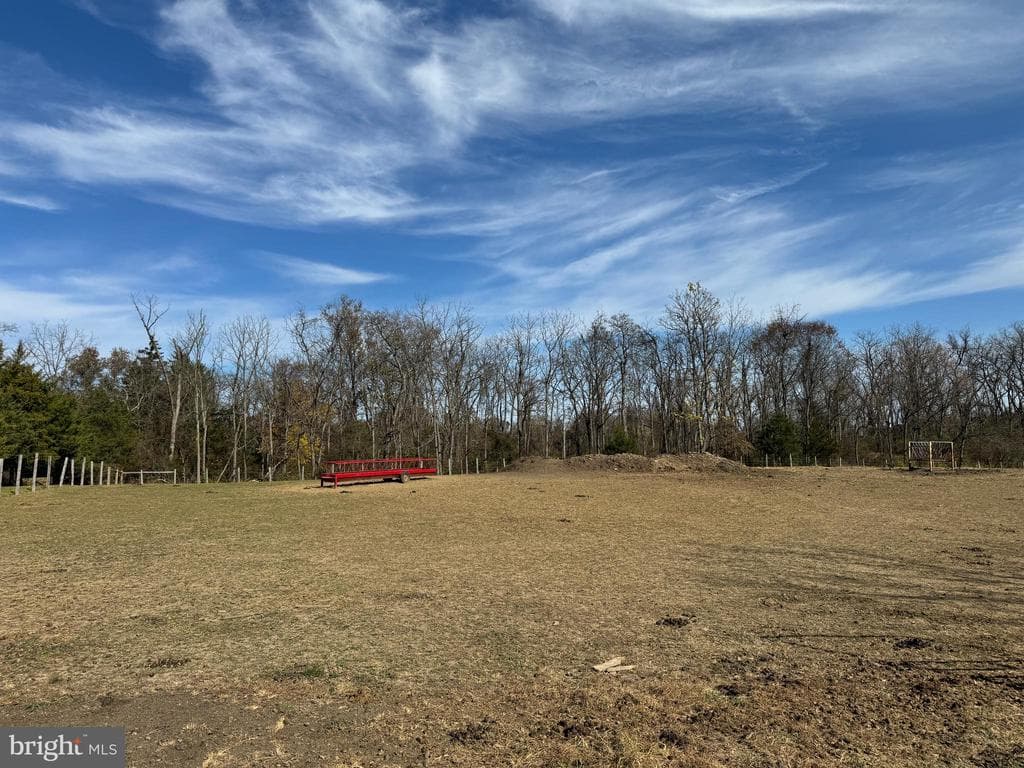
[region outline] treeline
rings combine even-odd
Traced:
[[[724,303],[696,283],[674,296],[655,325],[640,324],[625,314],[582,320],[561,312],[511,317],[499,333],[488,335],[465,307],[421,304],[410,310],[372,311],[347,296],[313,313],[298,311],[279,335],[266,318],[246,316],[215,330],[200,311],[177,334],[161,337],[163,309],[155,298],[135,300],[143,348],[101,355],[82,331],[64,323],[36,325],[0,350],[0,456],[26,453],[95,457],[126,468],[176,469],[186,478],[219,481],[311,476],[325,459],[414,455],[437,456],[444,473],[490,469],[525,455],[561,456],[600,452],[672,453],[706,451],[757,463],[832,462],[898,465],[910,439],[953,440],[960,461],[1015,464],[1024,459],[1024,323],[984,337],[965,330],[943,337],[917,324],[841,339],[832,325],[785,309],[757,322],[739,304]]]

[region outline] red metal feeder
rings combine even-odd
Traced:
[[[437,475],[437,458],[413,457],[408,458],[342,460],[330,461],[325,464],[325,471],[320,476],[321,487],[328,483],[335,487],[341,482],[354,480],[396,478],[405,483],[413,476]]]

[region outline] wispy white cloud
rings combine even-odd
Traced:
[[[148,269],[154,273],[171,273],[180,274],[184,272],[192,274],[201,271],[213,271],[209,264],[203,264],[203,260],[191,252],[178,251],[170,253],[156,255],[153,259],[148,262]]]
[[[534,0],[535,4],[565,22],[605,22],[609,20],[640,17],[670,18],[680,17],[719,22],[792,20],[813,18],[824,15],[877,13],[889,10],[892,6],[869,0]]]
[[[388,274],[353,269],[326,262],[286,255],[264,252],[259,252],[255,254],[263,263],[282,277],[295,282],[323,285],[336,286],[364,285],[390,279]]]
[[[917,301],[965,295],[1024,287],[1024,240],[1021,241],[1005,251],[994,256],[975,260],[958,269],[951,270],[937,279],[933,276],[925,279],[902,298]]]
[[[954,188],[963,190],[991,178],[999,173],[999,166],[1005,164],[1005,157],[1018,155],[1024,151],[1024,144],[1018,143],[1008,145],[964,147],[957,153],[920,153],[889,158],[883,167],[868,170],[853,177],[850,181],[853,188],[860,191],[872,192],[919,187],[930,187],[942,190]]]
[[[818,163],[812,167],[787,174],[780,178],[767,179],[742,186],[732,187],[718,187],[712,188],[712,193],[725,203],[731,205],[769,194],[786,188],[798,183],[812,174],[826,167],[828,163]]]
[[[443,17],[433,8],[370,0],[310,0],[260,15],[253,4],[213,0],[180,0],[164,5],[153,38],[163,54],[199,65],[202,81],[192,99],[163,104],[68,90],[43,116],[11,112],[0,120],[0,142],[20,153],[0,173],[130,189],[141,198],[220,218],[293,228],[348,222],[393,227],[421,236],[462,236],[473,241],[459,257],[483,266],[487,276],[474,290],[490,306],[612,305],[644,312],[658,307],[671,287],[699,278],[724,294],[745,294],[758,306],[795,300],[826,312],[916,299],[940,274],[965,293],[984,283],[980,276],[922,265],[950,253],[949,227],[986,229],[992,238],[956,260],[982,267],[991,254],[1010,253],[1008,233],[1021,215],[1010,195],[1002,204],[982,199],[978,189],[992,190],[991,157],[902,157],[842,176],[835,189],[850,194],[901,194],[898,211],[865,202],[860,213],[801,194],[804,183],[837,171],[827,152],[809,147],[823,132],[866,113],[944,108],[1020,88],[1022,22],[1015,2],[828,0],[536,0],[506,17]],[[263,254],[267,267],[292,280],[338,286],[377,284],[389,275],[287,255]],[[905,252],[898,268],[857,233],[870,225]],[[779,157],[752,159],[766,133],[784,137]],[[51,199],[0,194],[0,200],[50,210],[60,209]],[[700,144],[684,157],[688,120],[701,116]],[[909,217],[933,231],[933,242],[901,228]],[[570,144],[569,156],[552,160],[548,143]],[[1016,273],[999,261],[1007,280]]]
[[[473,193],[426,197],[407,181],[409,172],[427,166],[442,178],[455,172],[470,142],[479,138],[534,134],[551,128],[594,125],[612,118],[666,115],[703,109],[738,110],[773,108],[805,130],[844,103],[887,104],[969,98],[981,85],[1012,84],[1024,56],[1011,12],[998,3],[983,8],[957,0],[923,0],[918,4],[839,0],[637,0],[536,0],[541,10],[567,22],[588,23],[559,33],[543,17],[469,18],[455,24],[376,0],[316,0],[263,19],[220,0],[179,0],[165,7],[157,40],[169,53],[196,59],[206,70],[200,100],[189,114],[126,103],[113,97],[105,104],[79,103],[54,121],[6,119],[0,132],[60,175],[77,182],[132,185],[145,197],[224,218],[297,224],[427,218],[456,206],[473,206]],[[631,42],[614,33],[614,22],[650,25]],[[736,26],[752,21],[780,22],[757,35],[737,34]],[[796,22],[813,21],[825,25],[813,36]]]
[[[63,206],[50,198],[42,195],[27,194],[15,193],[0,189],[0,204],[5,204],[51,212],[62,210]]]
[[[1024,264],[1019,246],[1024,218],[1020,192],[1011,190],[1018,168],[1012,164],[999,175],[990,175],[984,188],[969,187],[959,197],[956,182],[943,208],[929,196],[891,206],[892,198],[858,200],[858,206],[824,215],[799,192],[800,180],[811,177],[816,165],[762,184],[722,188],[703,184],[707,172],[700,170],[689,176],[675,169],[647,181],[639,190],[616,195],[607,174],[597,173],[581,186],[566,180],[563,188],[551,177],[515,210],[510,207],[494,218],[504,232],[466,254],[468,261],[489,263],[500,278],[483,282],[470,291],[468,301],[494,315],[559,306],[584,314],[625,310],[649,319],[658,315],[672,289],[697,279],[722,296],[741,296],[757,312],[766,313],[779,304],[799,303],[808,313],[832,315],[859,309],[897,305],[1000,288],[1024,288]],[[928,173],[923,159],[917,168],[925,178],[940,178],[944,161],[937,158],[934,172]],[[1008,205],[986,206],[993,188],[1010,197]],[[592,238],[570,236],[571,249],[558,240],[563,233],[602,233]],[[572,188],[576,205],[560,205],[562,193]],[[634,220],[642,224],[634,228],[609,226]],[[963,220],[963,228],[955,238],[948,235]],[[864,228],[871,228],[872,239],[863,239]],[[651,203],[659,198],[667,203],[663,208]],[[671,199],[669,190],[687,193]]]
[[[134,349],[144,344],[145,338],[132,306],[132,295],[156,295],[168,311],[161,321],[161,336],[170,336],[185,325],[188,312],[203,308],[213,327],[218,327],[243,314],[266,315],[281,319],[292,307],[286,298],[274,296],[236,296],[224,291],[210,276],[211,268],[205,262],[186,263],[184,255],[149,253],[117,256],[116,261],[91,270],[53,267],[45,277],[29,275],[16,283],[0,278],[0,322],[13,323],[23,330],[38,322],[65,320],[89,333],[102,351],[117,346]],[[175,262],[178,266],[172,274],[161,269],[160,264]],[[37,252],[35,257],[48,263],[52,261],[45,252]]]

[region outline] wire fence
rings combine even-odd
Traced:
[[[743,461],[748,467],[781,468],[815,467],[834,468],[853,467],[889,469],[917,469],[929,467],[927,457],[922,464],[909,462],[907,455],[896,455],[891,458],[884,456],[876,455],[871,458],[845,459],[841,456],[808,457],[797,454],[776,455],[771,453],[745,456]],[[954,470],[967,470],[1024,469],[1024,461],[981,459],[965,457],[962,461],[957,458],[953,459],[946,468]]]
[[[177,470],[128,470],[105,461],[69,456],[57,456],[34,453],[0,458],[0,493],[11,492],[15,495],[25,492],[33,493],[54,488],[77,488],[161,482],[177,484]]]

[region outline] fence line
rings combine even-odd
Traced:
[[[23,488],[32,493],[54,487],[76,487],[94,486],[99,487],[124,484],[126,473],[122,468],[104,460],[97,462],[88,458],[77,459],[73,456],[45,455],[36,452],[8,457],[0,456],[0,491],[4,490],[5,483],[13,489],[13,495],[20,495]],[[166,474],[173,475],[176,483],[178,472],[169,470]],[[45,470],[41,471],[42,460],[45,459]],[[12,475],[8,482],[7,474]],[[60,469],[56,472],[58,464]]]
[[[145,485],[146,476],[170,476],[173,484],[178,485],[178,470],[127,470],[101,460],[96,474],[95,460],[65,456],[60,464],[57,486],[62,488],[66,481],[70,487],[98,486],[125,485],[126,479],[138,477],[140,485]],[[769,453],[756,456],[747,456],[744,462],[749,466],[760,466],[768,468],[805,466],[841,468],[845,466],[890,469],[907,468],[899,456],[891,463],[883,457],[863,458],[848,463],[840,456],[829,457],[820,463],[817,456],[806,457],[789,454],[778,456]],[[55,464],[53,455],[46,455],[45,476],[39,473],[41,455],[37,452],[30,455],[32,466],[31,475],[26,474],[25,454],[20,454],[16,457],[0,457],[0,493],[4,490],[6,472],[13,475],[13,494],[19,496],[24,484],[33,494],[41,487],[47,490],[53,487]],[[471,457],[467,454],[458,465],[459,474],[499,472],[508,468],[506,456],[493,456],[482,460],[480,456]],[[975,463],[977,469],[989,469],[1024,468],[1024,462],[987,460],[964,460],[957,468],[966,468]],[[235,471],[234,482],[241,482],[241,468]],[[304,464],[300,469],[299,480],[305,480]],[[268,471],[268,480],[273,481],[273,474]],[[88,483],[86,476],[86,462],[88,466]],[[45,483],[38,482],[45,477]]]

